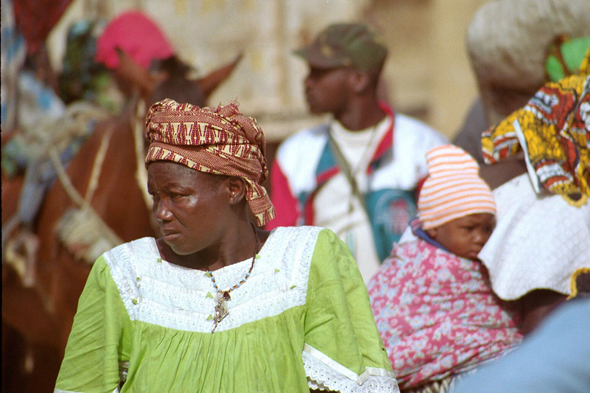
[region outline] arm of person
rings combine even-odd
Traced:
[[[265,230],[271,230],[280,226],[296,226],[299,215],[298,200],[292,193],[289,185],[288,180],[280,166],[279,162],[275,159],[272,164],[270,176],[271,188],[271,200],[275,209],[276,217],[266,225]]]
[[[91,271],[84,289],[79,301],[78,308],[66,348],[64,357],[57,380],[55,389],[55,393],[76,392],[113,392],[119,386],[119,361],[128,360],[129,356],[123,349],[130,340],[129,335],[130,318],[121,299],[116,285],[111,276],[110,269],[105,259],[101,256],[95,263]]]
[[[312,260],[306,303],[305,326],[305,344],[303,354],[304,363],[310,387],[314,389],[341,391],[364,391],[366,384],[371,384],[375,392],[399,392],[398,387],[384,346],[374,320],[366,287],[357,266],[347,246],[330,230],[324,229],[318,236]]]
[[[554,309],[566,300],[566,296],[554,291],[546,289],[538,289],[530,292],[523,296],[520,300],[522,307],[522,316],[523,314],[521,329],[522,333],[526,335],[533,331]]]

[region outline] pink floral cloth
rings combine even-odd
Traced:
[[[395,246],[392,253],[368,284],[369,293],[376,322],[400,387],[409,388],[432,382],[473,368],[483,361],[496,357],[518,344],[523,337],[518,329],[519,316],[508,308],[508,304],[499,299],[491,290],[487,271],[482,263],[462,258],[434,246],[421,239]]]

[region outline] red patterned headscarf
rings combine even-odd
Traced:
[[[145,161],[146,166],[153,161],[172,161],[202,172],[223,175],[243,177],[247,184],[246,199],[257,221],[257,226],[263,226],[274,217],[275,213],[266,189],[261,185],[269,175],[265,155],[265,139],[262,131],[254,119],[241,114],[236,103],[232,103],[214,108],[202,108],[186,103],[180,104],[168,98],[151,106],[146,117],[146,135],[150,144]]]

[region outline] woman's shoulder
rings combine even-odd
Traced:
[[[334,232],[326,228],[315,226],[296,226],[292,227],[278,227],[273,229],[264,247],[265,253],[272,255],[274,259],[285,261],[293,267],[298,266],[298,269],[306,270],[310,268],[315,256],[337,249],[342,245],[346,247]]]
[[[319,234],[323,231],[327,231],[331,232],[330,230],[322,227],[314,226],[289,226],[285,227],[278,227],[272,230],[270,234],[269,239],[271,239],[275,242],[279,241],[298,242],[313,240],[317,240]]]
[[[339,249],[344,246],[348,249],[344,242],[330,229],[318,226],[294,226],[292,227],[278,227],[272,230],[269,239],[273,240],[267,243],[284,248],[292,249],[304,247],[309,253],[313,253],[316,248],[329,249]]]
[[[162,260],[158,251],[155,239],[151,237],[144,237],[119,245],[104,253],[99,259],[103,259],[110,269],[112,275],[115,280],[124,278],[129,279],[137,276],[137,272],[142,266],[146,265],[145,261],[153,260],[157,262]]]
[[[112,260],[128,260],[130,256],[134,255],[139,256],[152,256],[159,255],[154,237],[145,237],[121,244],[104,253],[103,256],[107,261]]]

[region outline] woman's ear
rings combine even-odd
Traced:
[[[229,204],[234,205],[238,203],[245,198],[246,192],[246,184],[245,180],[239,177],[232,176],[228,178],[227,182],[229,191]]]

